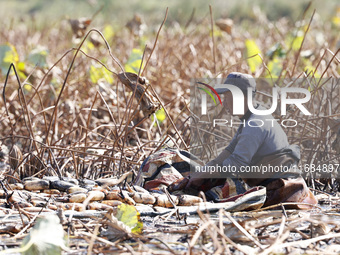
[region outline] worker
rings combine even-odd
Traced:
[[[260,175],[256,173],[240,176],[222,178],[221,174],[215,178],[207,178],[205,171],[197,172],[191,172],[186,189],[196,189],[204,191],[208,200],[213,200],[217,201],[241,193],[254,186],[265,186],[267,194],[266,206],[282,202],[296,202],[301,204],[294,207],[305,209],[308,208],[304,204],[317,204],[317,200],[308,188],[304,180],[299,173],[297,165],[300,159],[300,150],[298,146],[289,144],[287,136],[280,125],[274,119],[272,115],[258,115],[254,114],[249,110],[247,102],[249,100],[244,100],[244,115],[238,116],[240,120],[240,125],[236,133],[227,147],[214,159],[207,163],[204,167],[218,166],[227,168],[231,166],[237,169],[236,173],[241,173],[240,169],[250,166],[256,166],[260,167],[269,166],[284,166],[285,172],[273,173],[268,173],[264,175]],[[225,84],[236,86],[243,92],[245,99],[251,92],[254,99],[256,92],[256,80],[250,75],[237,72],[228,74]],[[223,106],[233,115],[233,93],[227,88],[222,87],[215,91],[223,97]],[[258,110],[266,110],[261,106],[254,104],[254,108]],[[254,125],[254,122],[260,121],[262,125]],[[217,170],[214,174],[218,175]]]

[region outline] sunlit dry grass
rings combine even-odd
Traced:
[[[32,175],[56,174],[56,168],[63,175],[95,178],[106,175],[116,175],[129,170],[138,171],[138,167],[146,156],[165,145],[188,149],[190,145],[190,79],[224,77],[231,71],[251,73],[256,77],[268,77],[270,82],[282,87],[287,80],[298,78],[305,79],[304,86],[310,85],[312,99],[308,106],[314,114],[311,118],[302,118],[295,110],[286,117],[301,118],[298,128],[286,130],[291,142],[302,146],[303,162],[323,163],[336,160],[338,154],[331,146],[337,135],[334,126],[339,118],[339,84],[327,85],[319,84],[319,78],[339,77],[339,60],[337,56],[336,34],[333,28],[308,12],[299,20],[294,22],[285,18],[270,23],[261,12],[251,26],[234,24],[230,34],[214,26],[214,42],[211,36],[211,24],[209,18],[193,19],[185,28],[174,22],[163,27],[148,65],[142,72],[151,85],[147,88],[155,96],[159,98],[166,111],[146,118],[139,110],[138,102],[127,88],[120,82],[116,75],[123,71],[114,58],[118,60],[123,68],[134,48],[144,51],[144,65],[155,43],[156,34],[149,33],[139,36],[125,28],[112,32],[105,32],[105,25],[101,29],[112,51],[113,59],[104,41],[96,31],[92,31],[81,47],[70,71],[69,67],[74,55],[82,40],[73,34],[68,21],[60,21],[55,27],[45,27],[39,30],[21,23],[15,25],[7,24],[9,28],[1,31],[1,44],[11,43],[17,50],[19,58],[15,67],[22,72],[20,90],[14,75],[10,75],[4,94],[7,103],[5,108],[1,100],[1,142],[11,148],[14,143],[22,150],[23,156],[17,170],[21,169],[21,175]],[[46,66],[36,66],[26,58],[30,52],[40,47],[48,51]],[[257,59],[256,69],[252,70],[248,58],[250,54],[245,44],[245,40],[251,40],[258,46],[261,52]],[[271,84],[260,85],[259,91],[271,94]],[[279,56],[269,52],[275,44],[284,53]],[[280,67],[279,71],[272,66],[276,60]],[[19,68],[18,62],[24,62],[26,67]],[[68,73],[67,80],[61,95],[61,89]],[[259,95],[258,100],[269,100]],[[2,85],[6,74],[2,73]],[[55,109],[58,96],[60,100]]]

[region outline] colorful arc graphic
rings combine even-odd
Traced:
[[[217,103],[211,92],[204,88],[198,87],[200,89],[207,93],[212,99],[214,102],[216,106],[217,104]]]
[[[220,97],[216,91],[213,87],[207,84],[200,82],[196,82],[199,84],[201,84],[205,86],[211,90],[217,97],[218,98],[221,105],[222,105],[222,102]],[[213,100],[216,106],[216,103],[217,105],[216,101],[211,92],[206,89],[198,87],[200,88],[198,89],[200,89],[206,92]]]

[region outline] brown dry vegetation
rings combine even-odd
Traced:
[[[122,71],[110,56],[102,38],[96,37],[100,45],[91,49],[86,49],[86,42],[81,50],[85,50],[87,55],[79,51],[63,91],[59,94],[75,52],[79,44],[72,46],[72,35],[68,23],[61,22],[60,26],[52,29],[47,27],[40,31],[36,31],[27,26],[21,25],[9,30],[2,30],[2,43],[9,42],[15,46],[22,62],[30,51],[40,45],[48,48],[48,68],[35,67],[27,63],[24,72],[29,76],[25,82],[33,87],[30,91],[24,89],[24,98],[18,96],[18,85],[14,75],[10,75],[4,95],[7,102],[8,116],[2,102],[1,135],[5,144],[18,144],[28,161],[36,154],[45,165],[62,165],[66,158],[72,158],[64,168],[65,170],[77,169],[77,175],[95,178],[107,171],[114,175],[132,169],[137,170],[142,159],[170,139],[180,148],[189,148],[189,92],[190,78],[225,76],[231,71],[250,72],[246,59],[245,40],[253,38],[264,52],[278,42],[282,42],[287,51],[286,55],[281,61],[283,67],[278,79],[272,79],[280,86],[288,79],[302,78],[306,80],[302,86],[311,84],[313,97],[308,106],[314,117],[305,125],[307,119],[302,119],[298,128],[289,131],[291,142],[309,144],[303,154],[306,162],[323,162],[325,155],[321,156],[315,155],[319,151],[327,151],[331,160],[336,155],[331,146],[336,134],[329,129],[335,125],[328,116],[336,117],[339,110],[339,85],[327,86],[314,77],[312,70],[305,70],[306,65],[315,68],[319,77],[338,77],[339,60],[336,56],[336,35],[332,29],[320,21],[313,20],[300,50],[292,50],[289,45],[284,45],[285,38],[292,37],[292,30],[299,30],[299,26],[306,29],[310,16],[303,19],[296,25],[284,18],[274,23],[269,22],[261,15],[251,30],[246,27],[234,26],[231,35],[220,31],[215,27],[218,33],[213,44],[210,34],[210,26],[209,19],[193,22],[186,28],[180,27],[175,23],[162,29],[157,45],[143,74],[151,84],[150,91],[157,94],[169,116],[157,128],[150,118],[145,120],[138,131],[139,140],[136,146],[127,143],[127,133],[135,133],[126,128],[126,124],[131,125],[131,114],[139,107],[136,99],[129,103],[132,96],[130,91],[125,88],[116,75],[112,74],[114,81],[111,85],[104,78],[95,85],[91,80],[89,72],[91,65],[105,64],[110,71],[117,73]],[[121,63],[125,63],[133,48],[143,47],[138,38],[124,29],[116,32],[109,42],[113,56]],[[94,157],[89,171],[82,167],[82,159],[91,150],[100,149],[107,157]],[[268,56],[262,56],[264,62],[254,73],[254,77],[265,77],[269,75],[265,65],[270,61]],[[145,58],[149,58],[155,37],[150,36],[145,49]],[[259,87],[262,92],[271,93],[271,85]],[[301,57],[301,51],[311,50],[308,59]],[[57,161],[51,161],[51,156],[45,157],[48,153],[54,153]],[[57,109],[53,108],[60,96]],[[213,46],[216,54],[215,62],[213,56]],[[97,31],[92,31],[90,35],[97,35]],[[36,172],[42,169],[30,170]]]
[[[118,176],[127,171],[137,172],[143,160],[153,152],[165,146],[173,146],[183,149],[190,149],[190,79],[205,77],[224,77],[232,71],[251,73],[247,60],[245,39],[253,39],[264,53],[279,41],[287,53],[279,60],[283,69],[271,79],[281,86],[289,79],[301,78],[305,81],[302,86],[311,88],[312,98],[307,107],[312,113],[312,117],[301,117],[297,111],[291,111],[287,117],[299,118],[298,128],[286,130],[291,143],[299,144],[302,148],[302,162],[318,164],[329,163],[339,163],[339,148],[335,141],[340,139],[338,132],[340,87],[336,79],[326,83],[318,78],[339,78],[340,64],[338,50],[338,29],[329,23],[325,23],[318,17],[308,12],[296,22],[284,18],[272,23],[261,12],[251,23],[235,24],[230,35],[215,27],[212,41],[210,19],[206,17],[199,20],[194,19],[185,27],[174,22],[163,27],[155,44],[156,33],[141,38],[123,28],[107,39],[110,50],[96,30],[92,30],[82,46],[80,40],[76,41],[68,22],[62,21],[55,26],[36,30],[33,23],[30,27],[24,23],[14,24],[6,23],[1,30],[0,44],[10,43],[15,46],[21,62],[25,62],[25,68],[21,69],[27,79],[20,78],[21,88],[12,72],[4,88],[6,73],[1,73],[1,86],[6,104],[0,100],[0,143],[11,149],[15,144],[20,152],[10,154],[14,159],[12,166],[2,173],[2,179],[11,182],[27,176],[59,175],[94,179],[99,177]],[[166,117],[162,123],[141,113],[138,102],[131,91],[120,82],[116,74],[123,72],[117,62],[124,66],[134,47],[144,50],[144,64],[150,56],[147,67],[140,72],[149,82],[148,90],[165,110]],[[25,56],[39,45],[48,48],[47,67],[36,67],[26,61]],[[316,188],[334,192],[338,191],[337,183],[334,179],[315,181],[311,178],[311,184]],[[259,65],[253,74],[255,78],[271,76],[268,71],[269,56],[262,54],[263,64]],[[109,72],[105,74],[113,78],[112,84],[103,75],[94,84],[90,71],[92,65],[99,69],[103,65]],[[287,38],[293,37],[299,29],[303,34],[303,42],[298,49],[292,49],[292,45],[285,43]],[[221,248],[228,239],[212,234],[216,250]],[[90,36],[99,41],[98,45],[89,47]],[[259,87],[262,92],[271,93],[271,85]],[[257,241],[250,245],[258,246]],[[236,248],[244,252],[245,248]],[[210,220],[202,218],[206,223]],[[195,244],[192,238],[191,245]]]

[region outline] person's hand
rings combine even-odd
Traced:
[[[172,183],[168,186],[168,191],[171,193],[175,191],[181,190],[185,189],[186,186],[189,181],[189,177],[184,177],[182,178],[177,180]]]
[[[199,178],[191,177],[188,182],[185,188],[186,189],[196,189],[200,187],[203,183],[205,179],[203,178]]]
[[[205,179],[204,177],[203,179],[203,173],[201,172],[193,172],[190,174],[191,175],[187,177],[189,180],[185,187],[185,189],[198,189],[203,183]]]

